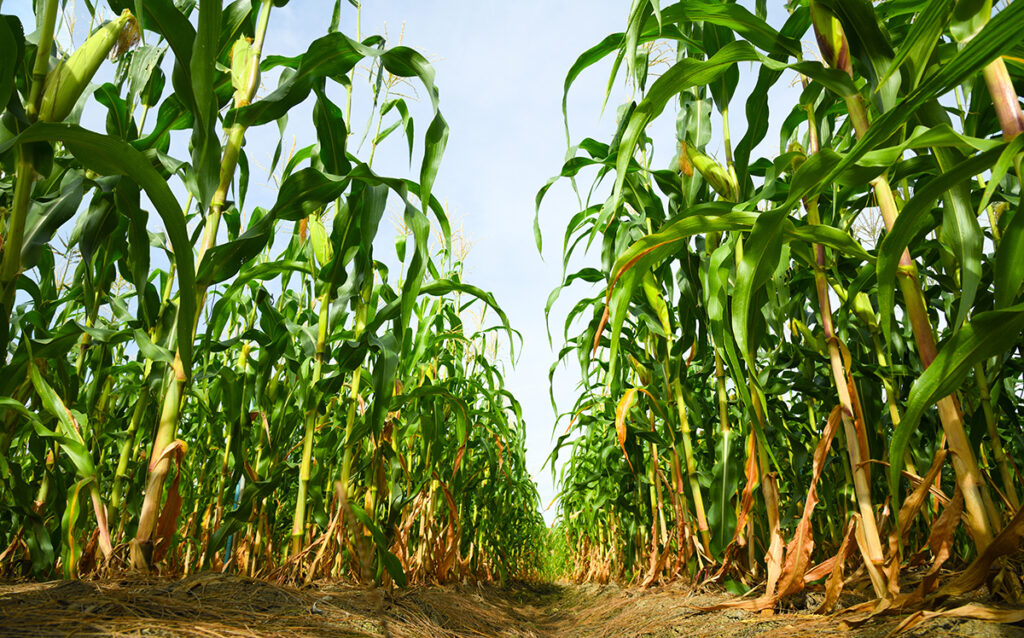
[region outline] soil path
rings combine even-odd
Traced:
[[[705,612],[698,609],[727,599],[723,594],[697,593],[677,586],[642,590],[616,587],[520,584],[507,587],[466,585],[417,587],[389,592],[334,585],[291,588],[227,575],[202,574],[181,580],[127,578],[106,580],[0,585],[0,636],[194,636],[198,637],[303,636],[424,638],[463,638],[489,636],[513,638],[590,637],[758,636],[764,638],[797,638],[835,635],[880,638],[894,629],[900,618],[887,618],[853,630],[842,627],[838,621],[799,610],[768,616],[735,610]],[[1024,627],[946,618],[930,620],[901,636],[970,636],[1024,638]]]

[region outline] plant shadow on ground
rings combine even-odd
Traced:
[[[835,618],[814,615],[797,607],[769,616],[737,610],[706,612],[697,608],[726,601],[727,594],[670,586],[644,590],[613,586],[518,583],[507,585],[459,585],[414,587],[390,592],[346,585],[318,585],[296,588],[228,575],[203,573],[180,580],[134,577],[100,580],[0,585],[0,636],[266,636],[415,637],[432,636],[458,638],[474,636],[527,637],[642,636],[664,638],[679,636],[748,636],[792,638],[839,635],[872,638],[886,636],[900,621],[896,616],[853,630],[843,629]],[[902,636],[970,636],[1024,638],[1024,627],[961,619],[937,618],[916,627]]]

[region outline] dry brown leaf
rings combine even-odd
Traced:
[[[804,575],[807,569],[814,546],[811,520],[815,506],[818,502],[817,483],[821,475],[825,460],[841,420],[841,410],[837,407],[830,415],[823,433],[814,451],[811,480],[806,499],[803,513],[792,538],[786,549],[786,558],[779,590],[779,597],[799,592],[805,585]]]
[[[952,554],[953,535],[959,523],[964,504],[963,494],[957,485],[952,503],[947,507],[933,524],[927,544],[933,555],[932,565],[919,586],[918,593],[922,598],[935,588],[937,582],[939,569]]]
[[[967,618],[1004,623],[1015,623],[1024,621],[1024,609],[1009,609],[992,607],[975,603],[971,603],[950,610],[930,611],[919,611],[909,616],[896,627],[887,637],[894,636],[910,629],[927,620],[941,616]]]
[[[168,495],[158,520],[155,532],[152,564],[159,562],[166,555],[177,527],[177,521],[182,505],[183,500],[179,489],[181,474],[181,463],[187,450],[187,444],[181,440],[175,440],[164,449],[160,455],[159,459],[172,458],[175,464],[175,477],[168,490]]]
[[[940,589],[939,594],[952,596],[964,594],[980,586],[985,580],[994,561],[1000,557],[1016,551],[1024,537],[1024,508],[1020,508],[1009,524],[977,558],[974,562],[955,579]]]
[[[610,317],[610,307],[606,304],[600,321],[594,336],[591,355],[592,358],[596,357],[596,354],[600,344],[600,339]]]
[[[826,583],[825,599],[814,612],[820,614],[831,612],[838,600],[844,585],[843,573],[846,560],[849,553],[852,549],[852,540],[855,534],[856,519],[851,518],[847,524],[845,535],[836,556],[832,560],[834,561],[831,573]]]
[[[619,401],[616,408],[615,425],[618,443],[623,452],[631,471],[636,473],[629,458],[625,445],[627,431],[626,424],[626,417],[630,409],[636,403],[637,395],[637,389],[631,388],[625,392]]]
[[[755,435],[751,432],[747,441],[747,460],[745,466],[746,483],[741,496],[740,512],[734,534],[724,553],[722,564],[716,573],[709,578],[707,582],[712,582],[717,580],[725,574],[733,559],[733,555],[743,546],[743,534],[749,514],[753,506],[753,491],[759,481],[759,476],[756,456],[754,448]]]

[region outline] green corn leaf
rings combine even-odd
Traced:
[[[781,35],[764,20],[751,13],[743,6],[738,3],[722,3],[705,0],[690,0],[686,2],[679,2],[662,10],[661,22],[665,24],[705,22],[729,29],[753,45],[766,52],[772,52],[779,48],[784,50],[791,56],[801,55],[799,39],[785,34]]]
[[[250,105],[229,112],[227,119],[249,127],[265,124],[285,116],[290,108],[304,100],[320,78],[345,76],[363,57],[375,57],[380,54],[379,50],[354,41],[340,33],[333,33],[313,41],[304,54],[293,58],[283,58],[279,56],[267,56],[261,64],[263,72],[281,65],[296,70],[275,91]]]
[[[1022,211],[1023,199],[1022,204],[1004,214],[1002,224],[1003,232],[1001,240],[996,250],[994,279],[995,289],[995,306],[997,310],[1010,306],[1016,299],[1024,282],[1024,259],[1019,258],[1024,252],[1024,215]],[[1018,136],[1018,140],[1024,139],[1024,136]]]
[[[894,306],[895,282],[900,258],[913,237],[921,232],[934,204],[946,191],[986,170],[996,162],[1000,156],[1002,149],[998,147],[971,157],[944,173],[935,177],[922,187],[918,188],[908,203],[904,206],[891,230],[887,233],[879,248],[877,268],[878,288],[878,300],[881,330],[888,340],[891,333]]]
[[[720,113],[727,109],[739,81],[739,70],[736,66],[732,66],[708,84],[708,88]],[[720,51],[725,45],[736,40],[731,30],[717,25],[708,25],[703,31],[703,42],[705,50],[710,56]]]
[[[56,123],[35,123],[17,137],[0,144],[0,154],[17,143],[49,141],[61,141],[73,155],[87,167],[101,174],[127,176],[144,189],[161,217],[173,249],[179,285],[179,305],[177,325],[179,351],[186,375],[191,374],[192,342],[192,329],[196,295],[194,259],[183,214],[166,182],[152,167],[146,157],[124,142],[115,138],[91,132],[72,124]]]
[[[952,16],[951,31],[955,39],[959,42],[966,42],[978,34],[981,29],[987,24],[990,18],[992,9],[992,0],[957,0]]]
[[[783,215],[777,212],[761,214],[754,224],[749,237],[743,246],[743,257],[736,267],[736,282],[732,297],[732,328],[738,349],[750,369],[754,369],[753,353],[757,346],[749,341],[751,308],[755,294],[767,281],[776,268],[781,255]]]
[[[955,0],[931,0],[917,15],[908,34],[902,42],[881,82],[883,84],[898,71],[901,66],[909,61],[909,68],[912,80],[910,88],[916,88],[920,82],[932,53],[939,42],[952,13]]]
[[[627,27],[625,33],[625,37],[622,47],[627,70],[627,76],[631,79],[635,78],[637,73],[636,60],[639,37],[641,28],[645,22],[645,18],[652,14],[651,0],[632,0],[627,21]],[[646,71],[646,64],[643,69]]]
[[[219,106],[214,92],[217,60],[222,19],[222,0],[206,0],[199,5],[198,27],[189,59],[189,72],[195,104],[196,125],[193,130],[192,141],[192,162],[196,175],[200,202],[204,211],[208,206],[219,184],[220,161],[220,144],[215,128]]]
[[[669,101],[682,91],[688,88],[707,84],[715,80],[738,62],[756,60],[758,56],[751,45],[743,41],[735,41],[726,45],[707,61],[685,59],[675,64],[653,83],[646,95],[631,115],[619,145],[616,162],[616,181],[613,193],[606,203],[595,228],[603,227],[619,207],[628,167],[638,140],[650,122],[661,113]]]
[[[745,181],[750,154],[755,147],[763,140],[769,128],[769,88],[776,85],[784,70],[762,66],[758,72],[758,77],[745,106],[745,114],[748,125],[744,135],[736,146],[735,155],[735,167],[742,188]],[[810,14],[807,8],[799,7],[790,15],[780,33],[783,41],[797,40],[810,28]],[[785,48],[780,44],[770,55],[772,59],[782,61],[789,55]]]
[[[83,489],[90,483],[90,479],[83,479],[76,482],[69,493],[61,523],[63,575],[67,579],[73,579],[78,575],[77,566],[82,553],[82,548],[77,539],[75,529],[81,510],[81,496]]]
[[[285,58],[278,56],[268,56],[260,66],[264,71],[281,65],[296,70],[274,92],[248,106],[230,112],[227,118],[249,127],[264,124],[278,119],[286,114],[290,108],[304,100],[321,78],[345,76],[361,59],[380,57],[382,63],[389,72],[400,77],[416,77],[424,84],[436,113],[438,93],[433,83],[434,71],[423,55],[407,47],[395,47],[385,51],[354,41],[340,33],[332,33],[314,41],[304,54],[293,58]]]
[[[95,480],[96,472],[93,460],[75,423],[72,419],[72,413],[53,389],[43,378],[36,366],[32,364],[29,368],[31,382],[47,411],[57,419],[60,432],[56,433],[48,429],[37,420],[32,423],[39,435],[55,439],[72,460],[80,477],[85,480]],[[77,420],[81,420],[80,413]]]
[[[903,417],[892,437],[889,448],[890,458],[902,458],[924,412],[938,400],[955,392],[977,363],[994,356],[998,356],[1014,348],[1024,327],[1024,303],[1006,308],[982,313],[975,316],[945,343],[941,347],[934,361],[912,386]],[[899,493],[900,466],[893,463],[889,473],[890,492],[895,496]]]
[[[136,329],[133,334],[135,342],[144,358],[151,361],[157,361],[165,363],[169,365],[174,363],[174,353],[168,349],[154,344],[147,333],[142,330]]]
[[[175,68],[172,74],[172,81],[175,92],[191,112],[195,109],[196,101],[189,75],[185,70],[189,65],[197,36],[196,31],[188,19],[174,4],[171,0],[147,0],[137,4],[136,13],[142,28],[155,32],[167,41],[175,57]]]
[[[24,57],[18,53],[23,47],[23,33],[21,33],[20,24],[17,19],[10,16],[1,16],[0,21],[0,105],[6,106],[15,90],[15,78],[17,62]]]
[[[343,175],[347,173],[350,167],[346,154],[346,145],[348,133],[342,110],[329,100],[322,90],[315,88],[317,98],[313,113],[313,120],[320,146],[320,157],[326,171],[335,175]]]
[[[337,199],[349,184],[349,179],[330,176],[313,168],[307,167],[289,175],[284,179],[278,192],[275,204],[269,213],[272,218],[290,221],[297,221],[313,215],[325,205]]]
[[[158,148],[166,151],[169,145],[171,131],[184,129],[190,127],[194,121],[194,117],[175,96],[171,95],[161,102],[158,110],[156,123],[153,129],[146,137],[132,141],[132,146],[140,151],[151,148]]]
[[[22,266],[26,269],[34,268],[39,262],[40,253],[52,240],[58,229],[74,215],[81,203],[84,193],[82,176],[75,173],[69,173],[62,182],[59,195],[51,200],[34,202],[27,215],[22,250]]]
[[[1024,137],[1018,136],[1005,146],[1001,156],[991,169],[991,173],[977,209],[977,215],[981,216],[1005,177],[1014,164],[1015,159],[1024,149]]]
[[[106,124],[106,133],[127,141],[132,141],[138,137],[138,130],[128,111],[127,102],[118,95],[118,88],[110,83],[106,83],[97,89],[93,94],[100,103],[107,107],[108,113]]]
[[[887,139],[924,105],[949,92],[955,87],[976,74],[987,64],[1019,39],[1020,25],[1024,19],[1024,3],[1012,3],[995,15],[979,34],[960,50],[954,58],[942,67],[942,72],[931,75],[913,91],[900,101],[900,106],[885,113],[874,121],[868,131],[829,173],[824,181],[829,184],[865,153]]]
[[[872,3],[868,0],[844,0],[840,2],[831,2],[844,27],[850,42],[851,52],[862,60],[864,69],[868,72],[873,91],[873,95],[877,97],[882,110],[888,111],[896,105],[901,84],[901,76],[886,73],[891,66],[894,55],[887,32],[882,29]]]
[[[370,532],[385,568],[397,585],[404,587],[407,583],[407,578],[399,560],[389,549],[389,545],[384,535],[369,517],[364,510],[353,503],[347,504],[354,515]]]
[[[40,421],[37,414],[23,405],[23,404],[9,397],[0,397],[0,407],[13,411],[18,413],[19,416],[34,424]]]
[[[216,245],[209,249],[199,267],[196,277],[196,286],[204,290],[215,284],[228,280],[238,274],[253,258],[264,250],[272,238],[276,220],[271,213],[254,220],[244,234],[233,240]]]
[[[371,347],[377,351],[378,355],[377,361],[373,368],[373,400],[370,410],[368,424],[372,432],[380,432],[390,403],[394,388],[394,379],[398,368],[401,345],[392,334],[385,334],[380,338],[370,337]]]
[[[424,157],[419,178],[419,191],[418,195],[423,203],[422,208],[425,212],[430,201],[433,184],[436,178],[440,163],[446,147],[449,132],[448,125],[439,112],[434,115],[426,133]]]
[[[960,266],[961,292],[957,313],[953,323],[954,331],[962,324],[973,305],[981,281],[982,269],[981,260],[984,237],[972,204],[970,190],[964,182],[960,181],[949,188],[944,197],[943,219],[940,236],[944,243],[953,253]],[[948,172],[954,168],[953,163],[963,156],[951,149],[935,149],[935,153],[940,169]]]
[[[732,499],[739,487],[742,476],[742,458],[736,460],[732,432],[724,431],[716,442],[715,457],[716,461],[712,471],[713,479],[710,504],[708,511],[708,519],[712,534],[712,550],[716,556],[724,549],[734,532],[737,521],[735,509],[732,505]]]
[[[219,45],[216,60],[224,60],[231,50],[238,38],[252,35],[252,0],[236,0],[222,9],[221,15],[221,28],[218,40]]]

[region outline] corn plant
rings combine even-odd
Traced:
[[[3,484],[0,565],[4,573],[75,577],[99,569],[159,569],[176,574],[211,568],[304,581],[320,577],[389,581],[501,578],[528,573],[541,563],[532,548],[543,534],[535,489],[525,469],[524,427],[518,403],[505,387],[499,347],[513,347],[517,337],[492,295],[463,281],[461,257],[453,251],[447,214],[432,191],[448,134],[430,64],[420,53],[377,36],[349,38],[340,29],[341,4],[335,2],[328,32],[295,57],[272,55],[274,14],[287,0],[108,2],[116,18],[103,22],[104,6],[86,3],[96,29],[72,54],[61,52],[57,0],[39,0],[35,38],[13,15],[0,18],[0,101],[5,107],[0,135],[0,203],[4,218],[0,289],[3,380],[0,384],[0,480]],[[278,185],[269,201],[253,205],[251,164],[244,142],[255,135],[277,137],[269,172]],[[419,170],[413,178],[380,176],[372,166],[376,148],[401,136]],[[288,114],[310,101],[316,137],[289,151],[284,141]],[[409,104],[391,88],[402,81],[419,83],[431,120],[417,137]],[[105,131],[88,130],[80,120],[84,105],[95,102],[106,111]],[[391,208],[402,222],[393,253],[381,237],[381,221]],[[353,113],[354,84],[368,75],[372,104],[361,116]],[[364,160],[349,141],[363,119],[374,135]],[[112,80],[97,84],[108,52],[115,57]],[[471,330],[463,322],[475,312],[482,322]]]
[[[565,229],[565,263],[592,245],[600,247],[600,265],[566,275],[562,288],[580,279],[599,287],[570,310],[561,358],[576,356],[585,374],[554,455],[570,450],[562,471],[560,524],[573,550],[576,578],[652,583],[678,577],[718,580],[739,588],[765,581],[764,595],[740,604],[761,610],[816,580],[829,577],[825,610],[835,604],[848,559],[857,559],[878,598],[904,605],[979,586],[994,567],[1020,586],[999,558],[1014,549],[1024,524],[1016,459],[1024,452],[1019,407],[1022,370],[1016,353],[1024,323],[1019,262],[1021,110],[1014,83],[1022,81],[1019,29],[1024,3],[941,1],[916,3],[813,0],[790,1],[769,24],[766,2],[750,10],[735,2],[692,0],[671,4],[633,0],[624,32],[613,34],[578,57],[564,86],[601,60],[611,60],[610,85],[624,77],[636,96],[618,110],[617,131],[608,143],[588,138],[576,145],[560,176],[608,178]],[[968,571],[939,588],[938,570],[949,557],[972,562]],[[923,583],[908,590],[902,567],[924,560],[932,565]],[[675,112],[675,140],[655,135],[652,123],[668,111]],[[667,63],[656,55],[667,46],[677,54]]]

